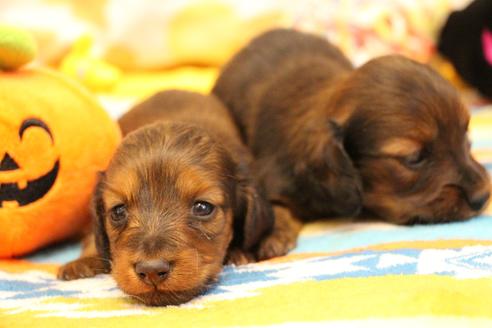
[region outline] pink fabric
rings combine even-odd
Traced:
[[[492,66],[492,32],[486,28],[485,28],[482,33],[482,43],[484,56],[487,62]]]

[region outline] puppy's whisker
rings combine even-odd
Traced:
[[[109,259],[103,257],[95,256],[97,257],[92,257],[94,258],[101,261],[108,262],[110,264],[112,264],[112,261]]]
[[[199,255],[197,249],[194,249],[195,257],[195,262],[194,260],[195,266],[195,272],[199,272]]]
[[[146,303],[147,303],[142,297],[135,295],[130,294],[129,296],[134,299],[135,299],[140,302],[145,304]]]
[[[200,224],[198,228],[198,229],[203,236],[208,240],[209,240],[209,241],[213,239],[214,238],[207,234],[207,233],[203,227],[201,223]]]

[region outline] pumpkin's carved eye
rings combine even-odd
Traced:
[[[51,131],[47,125],[42,121],[38,119],[34,118],[30,118],[23,121],[19,130],[19,136],[21,140],[25,131],[26,130],[31,127],[39,127],[45,130],[49,135],[53,143],[53,137]]]
[[[9,202],[9,206],[13,206],[12,202],[18,206],[24,206],[34,202],[46,195],[51,189],[58,175],[60,165],[60,161],[56,160],[49,171],[38,177],[30,180],[18,181],[11,181],[4,183],[0,183],[0,209],[4,207],[4,201]],[[49,127],[44,122],[39,119],[33,118],[28,118],[23,121],[18,131],[19,137],[22,140],[25,133],[29,128],[37,127],[42,129],[48,134],[52,144],[54,143],[53,135]],[[26,168],[20,167],[14,156],[6,151],[0,161],[0,174],[9,173],[8,171],[25,170]]]
[[[19,169],[19,166],[15,160],[7,153],[6,152],[0,163],[0,171],[6,171],[15,170]]]
[[[19,130],[19,137],[22,141],[25,131],[29,128],[34,127],[38,127],[44,130],[48,134],[53,144],[53,137],[51,131],[47,125],[42,121],[38,119],[34,118],[28,118],[23,121]],[[0,163],[0,171],[11,171],[16,170],[20,168],[19,164],[15,161],[9,153],[5,153]]]

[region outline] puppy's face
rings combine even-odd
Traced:
[[[485,169],[475,161],[470,152],[470,142],[467,132],[469,121],[469,114],[451,85],[430,68],[399,56],[390,56],[373,60],[356,71],[338,92],[337,106],[350,113],[346,124],[346,147],[360,172],[364,187],[364,207],[373,214],[396,223],[437,222],[467,219],[479,213],[485,206],[489,198],[490,181]]]
[[[186,302],[207,288],[216,278],[221,269],[229,245],[233,237],[233,221],[235,216],[246,215],[238,212],[247,208],[237,209],[238,203],[242,202],[234,165],[226,152],[206,135],[193,128],[164,124],[157,124],[137,131],[127,136],[118,150],[98,188],[94,199],[98,220],[96,227],[96,243],[101,256],[111,258],[113,276],[122,290],[149,305],[166,305]]]

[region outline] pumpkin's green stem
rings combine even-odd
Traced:
[[[0,25],[0,70],[14,70],[33,60],[35,58],[37,50],[36,42],[30,33],[22,29],[10,26]]]

